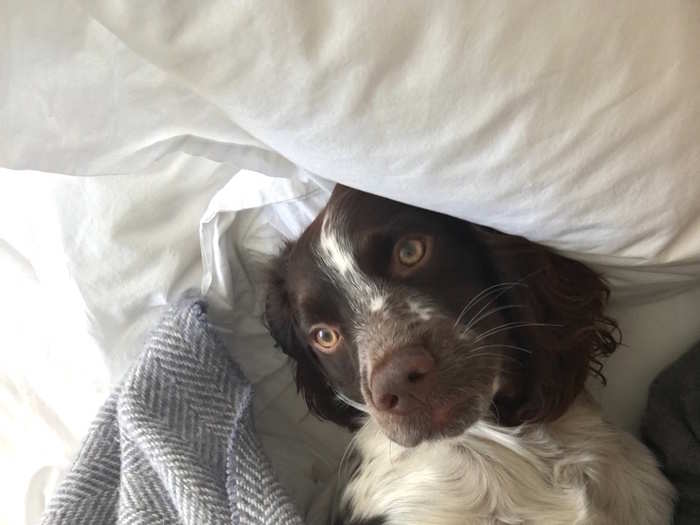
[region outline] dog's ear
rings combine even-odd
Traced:
[[[323,373],[321,365],[306,341],[299,332],[289,294],[288,277],[288,263],[295,246],[293,242],[288,242],[277,257],[272,260],[267,270],[267,291],[265,305],[264,322],[268,330],[282,351],[291,358],[295,371],[295,379],[298,392],[302,394],[309,409],[319,418],[329,420],[346,427],[355,428],[359,413],[341,402],[336,396]]]
[[[488,228],[476,227],[477,234],[497,271],[495,278],[503,282],[519,282],[504,295],[504,300],[511,304],[522,304],[527,308],[507,310],[509,317],[506,321],[532,325],[512,328],[512,333],[518,340],[518,345],[531,352],[523,362],[522,374],[518,374],[520,397],[509,420],[511,424],[557,419],[581,392],[589,373],[596,375],[604,382],[601,359],[611,354],[620,343],[621,336],[616,322],[603,313],[609,294],[609,289],[600,276],[583,264],[559,255],[548,249],[523,238],[504,234]]]

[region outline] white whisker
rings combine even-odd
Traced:
[[[504,288],[492,297],[490,299],[473,317],[472,319],[479,316],[483,311],[496,301],[513,287],[515,285],[511,285]]]
[[[361,412],[365,413],[369,413],[369,411],[364,403],[357,402],[351,399],[342,393],[336,390],[335,394],[338,399],[345,404]]]
[[[478,342],[486,338],[505,331],[510,330],[517,328],[530,327],[560,327],[564,326],[560,324],[546,323],[522,322],[510,322],[486,331],[479,335],[473,342]]]
[[[498,347],[518,350],[527,353],[531,355],[532,351],[526,348],[515,345],[505,344],[491,344],[487,345],[483,345],[476,348],[471,351],[475,352],[480,349],[489,348],[498,348]]]
[[[507,305],[495,308],[479,316],[483,309],[479,311],[465,327],[463,331],[465,334],[478,323],[493,314],[503,310],[519,308],[524,308],[526,305],[519,304],[517,305]]]
[[[456,327],[467,312],[480,300],[490,294],[495,293],[501,288],[511,289],[513,287],[518,285],[527,286],[519,282],[503,282],[488,287],[484,289],[472,298],[463,309],[458,316],[454,325]]]

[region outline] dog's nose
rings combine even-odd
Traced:
[[[378,410],[401,414],[405,413],[425,404],[430,387],[430,377],[435,365],[433,357],[422,346],[415,346],[400,349],[392,352],[386,360],[373,370],[370,380],[370,390],[373,403]]]

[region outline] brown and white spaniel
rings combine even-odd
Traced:
[[[288,242],[270,269],[265,321],[276,341],[296,364],[296,383],[316,415],[357,431],[344,466],[347,475],[336,506],[333,524],[616,524],[666,524],[672,519],[673,489],[660,472],[653,457],[639,441],[607,424],[583,388],[589,373],[601,377],[602,359],[612,353],[620,341],[617,324],[603,313],[609,290],[597,274],[582,264],[525,239],[337,185],[326,207],[296,242]]]

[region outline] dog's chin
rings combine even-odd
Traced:
[[[476,422],[486,416],[477,407],[483,403],[477,402],[466,407],[464,403],[454,404],[448,404],[435,408],[429,412],[419,412],[399,416],[395,415],[371,414],[387,438],[405,448],[412,448],[424,442],[451,438],[462,434]]]

